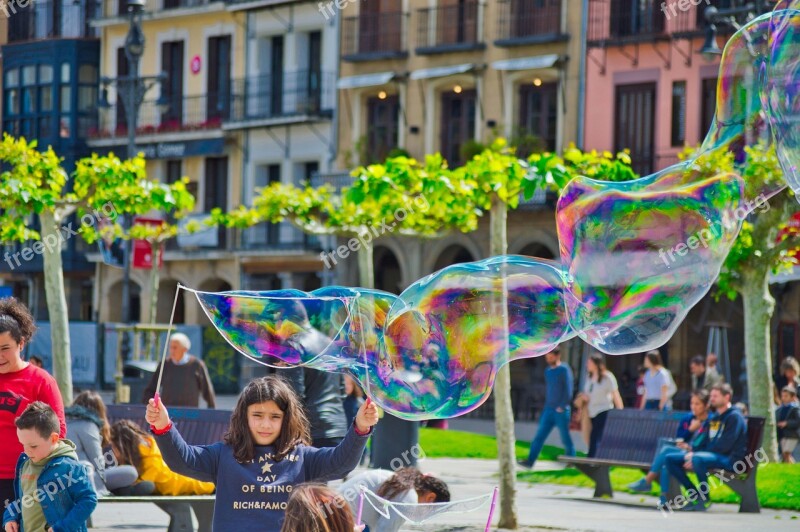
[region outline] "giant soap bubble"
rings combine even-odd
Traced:
[[[277,366],[301,366],[352,374],[381,408],[409,420],[453,417],[477,408],[491,392],[498,369],[512,360],[543,355],[575,335],[607,354],[636,353],[660,347],[671,337],[690,309],[710,290],[746,216],[765,205],[768,199],[788,186],[800,193],[800,2],[792,2],[749,22],[727,42],[721,63],[715,120],[696,158],[634,181],[614,183],[579,177],[563,188],[555,213],[560,244],[560,262],[517,256],[501,256],[446,268],[414,283],[399,295],[358,288],[330,287],[306,293],[295,291],[195,293],[217,330],[241,353],[261,363]],[[747,162],[747,147],[766,141],[775,146],[784,176],[760,188],[735,173],[720,173],[704,160],[719,151],[730,152],[738,163]]]

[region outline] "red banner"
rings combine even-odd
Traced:
[[[133,239],[133,257],[132,268],[147,269],[152,268],[152,251],[151,244],[145,240]],[[138,217],[134,219],[134,224],[159,226],[163,224],[163,220]],[[163,245],[162,243],[158,267],[163,267]]]

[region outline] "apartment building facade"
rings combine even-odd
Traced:
[[[331,158],[332,119],[335,103],[325,92],[334,86],[335,56],[335,30],[306,2],[255,2],[199,0],[156,0],[147,4],[142,23],[146,44],[139,71],[144,76],[165,73],[166,79],[149,94],[138,115],[136,147],[146,155],[148,174],[168,182],[187,176],[197,201],[193,217],[204,219],[213,208],[228,210],[252,203],[256,189],[277,180],[298,183],[327,166]],[[159,290],[156,321],[167,322],[177,284],[208,291],[238,289],[315,288],[321,285],[320,271],[322,266],[316,241],[286,224],[264,224],[245,230],[214,229],[191,235],[181,235],[166,246]],[[128,26],[126,0],[106,0],[102,17],[93,21],[101,36],[101,70],[105,77],[125,76],[128,72],[124,46]],[[112,108],[100,113],[99,127],[90,133],[89,145],[97,152],[125,153],[127,131],[126,116],[112,83],[105,88]],[[119,321],[118,304],[122,288],[122,270],[104,264],[96,254],[99,321]],[[149,301],[147,269],[132,269],[133,319],[146,319],[142,301]],[[198,324],[204,321],[200,306],[180,294],[175,323]]]
[[[372,0],[349,3],[340,12],[320,4],[322,15],[341,24],[340,76],[337,83],[339,104],[337,168],[346,172],[360,165],[383,160],[389,154],[405,153],[420,159],[429,153],[441,152],[451,166],[460,165],[496,136],[503,136],[519,147],[520,156],[536,150],[559,150],[578,140],[581,94],[581,2],[577,0]],[[374,247],[375,287],[397,293],[426,275],[450,265],[487,258],[489,251],[488,212],[475,233],[453,232],[433,241],[390,236],[379,238]],[[555,197],[541,193],[508,214],[508,253],[553,258],[559,254],[553,209]],[[535,376],[541,374],[542,366],[530,361],[512,365],[514,407],[518,416],[530,416]],[[336,270],[338,284],[358,285],[357,268],[355,258],[341,261]],[[491,415],[491,403],[476,415]],[[334,184],[341,183],[341,174],[330,176]]]
[[[381,160],[393,152],[419,157],[440,151],[452,166],[461,164],[483,144],[503,135],[525,150],[559,150],[578,139],[581,32],[580,2],[568,0],[499,0],[491,3],[474,0],[381,0],[348,4],[342,12],[322,14],[341,18],[342,31],[340,60],[338,168],[346,169]],[[396,293],[424,275],[451,264],[485,258],[490,250],[486,223],[473,234],[453,234],[430,242],[390,237],[380,241],[375,248],[376,286]],[[559,252],[550,202],[542,194],[509,216],[509,252],[551,258]],[[355,268],[349,268],[342,282],[355,283]]]
[[[97,125],[96,103],[99,74],[99,39],[96,31],[90,24],[91,18],[102,8],[96,0],[77,0],[73,2],[42,0],[23,3],[7,3],[0,14],[0,31],[2,35],[2,130],[10,135],[38,141],[38,145],[45,150],[50,145],[63,160],[66,171],[72,171],[76,160],[90,154],[85,135]],[[85,257],[90,248],[79,238],[72,238],[65,243],[62,255],[67,303],[70,317],[75,320],[93,320],[92,278],[95,268]],[[15,296],[28,304],[36,319],[47,320],[42,256],[38,254],[28,261],[0,261],[0,276],[5,294]],[[9,256],[20,251],[23,244],[3,245],[2,256]],[[34,219],[29,222],[36,228],[38,220]]]
[[[715,111],[720,54],[700,54],[706,42],[708,28],[704,10],[709,5],[722,9],[746,5],[739,0],[711,0],[698,5],[624,0],[588,0],[585,136],[583,142],[587,149],[612,150],[630,149],[633,167],[642,175],[652,174],[679,162],[678,154],[687,146],[697,146],[703,141],[712,123]],[[744,349],[741,305],[723,298],[718,302],[710,295],[697,304],[678,331],[662,350],[667,354],[669,366],[681,387],[689,387],[688,361],[693,356],[706,354],[715,342],[716,335],[726,335],[726,357],[720,352],[721,363],[738,394],[742,389],[740,380]],[[634,375],[639,361],[632,357],[610,357],[611,368]],[[720,49],[735,30],[730,25],[718,23],[716,40]],[[737,21],[742,24],[747,16],[742,14]],[[796,336],[792,336],[792,350],[797,342]]]

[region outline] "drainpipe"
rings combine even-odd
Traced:
[[[586,62],[588,29],[588,22],[589,0],[582,0],[582,15],[580,39],[579,70],[578,120],[577,135],[575,142],[578,148],[584,150],[584,134],[586,105],[585,101],[586,97]]]
[[[332,86],[334,101],[332,122],[331,145],[329,148],[329,161],[327,171],[331,172],[335,164],[336,158],[338,154],[339,122],[339,106],[338,89],[335,81],[339,79],[340,72],[341,42],[341,24],[340,22],[341,16],[332,17],[332,23],[335,27],[336,44],[335,48],[336,54],[335,66],[333,84],[333,88]]]

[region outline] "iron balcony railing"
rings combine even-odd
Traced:
[[[221,0],[157,0],[154,2],[149,2],[144,11],[158,12],[184,8],[189,8],[207,6],[213,3],[223,1]],[[104,18],[115,18],[128,16],[128,0],[112,0],[105,3]]]
[[[538,39],[557,38],[561,36],[562,0],[498,0],[498,21],[497,36],[498,44],[507,43],[512,45],[515,41],[524,42]]]
[[[241,231],[241,237],[240,248],[246,250],[304,251],[303,250],[317,251],[321,249],[318,237],[305,233],[288,222],[272,223],[264,222]]]
[[[310,181],[310,185],[315,188],[327,185],[337,193],[341,192],[342,189],[350,186],[354,183],[355,179],[350,173],[349,171],[336,171],[338,172],[317,173],[313,174]]]
[[[300,116],[331,116],[335,103],[335,74],[330,72],[298,71],[259,76],[233,81],[230,122],[239,122]]]
[[[387,12],[385,13],[364,13],[357,16],[344,18],[342,25],[342,54],[344,58],[367,57],[372,56],[376,58],[399,56],[407,53],[405,39],[408,14],[401,12]]]
[[[163,109],[154,101],[145,101],[140,108],[137,123],[137,135],[151,135],[177,133],[181,132],[213,130],[221,128],[223,122],[230,117],[230,100],[228,95],[209,94],[209,95],[167,98],[170,103],[168,109]],[[113,109],[101,113],[100,126],[88,133],[89,138],[108,138],[125,137],[128,131],[123,108],[118,112]],[[122,101],[117,101],[114,107],[123,105]]]
[[[657,2],[641,2],[637,0],[592,0],[589,6],[588,42],[593,43],[605,41],[617,41],[634,40],[664,35],[666,27],[666,19]]]
[[[481,3],[477,0],[466,0],[456,5],[427,8],[418,10],[418,53],[423,53],[427,51],[434,51],[438,48],[467,48],[478,45],[483,41],[480,33]]]
[[[609,44],[656,38],[701,36],[706,27],[705,14],[706,7],[713,6],[720,10],[741,7],[751,3],[753,14],[759,14],[769,11],[772,5],[762,0],[760,5],[750,0],[705,0],[698,5],[690,3],[689,9],[681,10],[678,2],[663,2],[632,0],[590,0],[589,11],[588,41],[590,45]],[[731,24],[717,24],[717,31],[721,34],[731,34],[735,29]],[[735,16],[738,24],[744,24],[748,16],[747,11]]]
[[[102,0],[77,0],[77,2],[66,2],[62,0],[38,0],[25,3],[25,7],[21,6],[21,2],[4,2],[3,14],[8,16],[8,43],[57,38],[84,38],[97,36],[96,30],[90,26],[89,22],[102,12]]]

